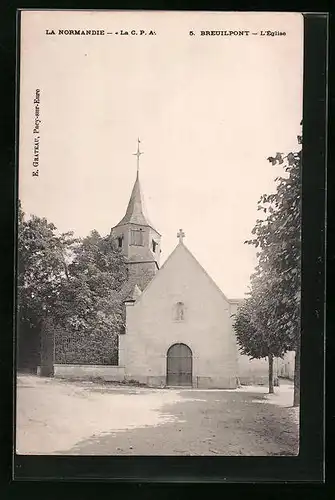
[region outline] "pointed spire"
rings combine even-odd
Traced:
[[[132,155],[137,155],[137,170],[135,182],[132,191],[128,205],[125,215],[122,219],[117,225],[118,226],[126,224],[136,224],[145,226],[149,226],[156,230],[148,218],[145,208],[144,201],[141,188],[139,176],[139,157],[143,154],[139,149],[140,139],[138,139],[138,143],[137,152]]]
[[[137,172],[136,178],[125,215],[121,221],[116,225],[121,225],[130,223],[142,225],[150,225],[145,214],[143,199],[142,194],[139,177],[139,173]]]

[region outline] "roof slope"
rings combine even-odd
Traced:
[[[125,300],[126,301],[133,301],[135,302],[140,296],[142,292],[141,291],[141,290],[137,284],[136,283],[134,287],[132,290],[127,296]]]
[[[192,253],[186,246],[184,243],[179,243],[172,252],[166,260],[160,269],[153,278],[147,286],[142,292],[141,296],[137,297],[136,303],[140,301],[143,295],[146,295],[152,286],[155,281],[159,280],[162,273],[166,267],[169,267],[171,261],[175,259],[176,255],[181,254],[179,253],[184,253],[194,262],[201,272],[207,278],[208,282],[212,284],[217,291],[225,301],[225,302],[230,303],[230,301],[223,292],[220,288],[203,267],[198,261]]]
[[[115,227],[127,224],[134,224],[146,226],[149,226],[156,230],[150,221],[146,213],[140,182],[139,177],[139,173],[137,172],[136,180],[135,181],[130,198],[126,212],[122,219]]]

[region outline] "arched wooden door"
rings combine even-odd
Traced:
[[[192,351],[187,345],[180,343],[172,345],[168,350],[167,355],[167,385],[178,386],[192,386]]]

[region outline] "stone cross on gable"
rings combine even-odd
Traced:
[[[177,236],[179,239],[179,243],[183,244],[181,243],[183,243],[183,239],[185,236],[185,234],[182,229],[179,229],[179,233],[178,231]]]

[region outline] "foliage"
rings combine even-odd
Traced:
[[[62,338],[58,338],[56,355],[59,362],[109,363],[112,355],[117,349],[117,340],[124,323],[124,309],[121,290],[127,278],[127,271],[123,257],[120,252],[116,250],[110,237],[102,238],[96,231],[92,231],[90,235],[82,240],[81,244],[74,249],[72,261],[68,266],[68,277],[61,293],[61,299],[66,309],[65,316],[65,322],[60,316],[57,321],[63,328]]]
[[[123,256],[114,246],[110,237],[101,237],[98,232],[92,231],[90,235],[82,240],[74,239],[72,232],[58,234],[55,226],[44,218],[33,216],[26,220],[20,205],[19,210],[18,265],[18,300],[19,318],[21,325],[28,322],[32,327],[43,328],[43,322],[48,318],[55,325],[56,347],[56,361],[61,362],[94,363],[110,363],[117,350],[117,340],[124,321],[124,310],[121,290],[127,278],[127,270]]]
[[[245,242],[258,249],[258,264],[254,273],[251,278],[251,286],[249,296],[241,305],[234,319],[234,327],[241,352],[255,358],[261,358],[269,355],[282,356],[287,350],[296,349],[300,339],[300,251],[301,247],[300,234],[301,197],[300,186],[301,164],[301,152],[290,152],[286,157],[280,153],[268,158],[273,166],[280,165],[284,168],[284,175],[276,178],[277,186],[276,192],[269,195],[263,194],[258,203],[258,210],[263,213],[264,217],[257,220],[252,232],[253,238]],[[300,135],[297,142],[301,143]]]
[[[20,318],[33,324],[41,322],[46,315],[55,313],[60,307],[59,299],[66,274],[66,254],[75,242],[72,233],[66,233],[56,236],[56,227],[46,219],[33,216],[26,221],[20,204],[19,207],[18,243],[18,267],[17,271],[18,285],[18,305]]]

